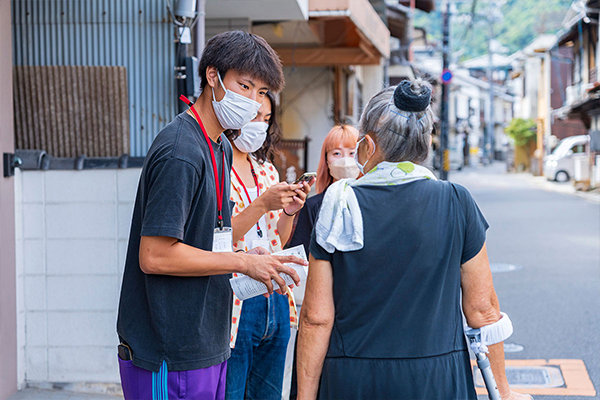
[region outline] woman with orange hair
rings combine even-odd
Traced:
[[[288,244],[289,248],[300,244],[304,245],[307,255],[309,250],[310,239],[314,224],[320,208],[326,189],[334,182],[340,179],[351,178],[357,178],[359,171],[354,159],[355,147],[359,134],[357,129],[350,125],[336,125],[329,132],[323,142],[320,160],[317,172],[316,191],[317,194],[307,200],[304,208],[300,211],[293,236]]]

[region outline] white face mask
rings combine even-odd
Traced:
[[[355,161],[353,157],[344,157],[342,158],[333,159],[329,164],[329,170],[332,177],[337,180],[351,178],[353,179],[357,177],[359,173],[359,170]]]
[[[366,163],[362,164],[358,161],[358,151],[360,143],[364,140],[365,140],[366,136],[365,136],[357,142],[354,155],[354,160],[361,173],[364,175],[365,174],[364,169],[369,160],[373,155],[375,153],[375,149],[376,147],[374,143],[373,145],[374,147],[373,152],[365,162]]]
[[[223,129],[240,129],[245,125],[255,118],[259,109],[262,104],[225,88],[225,87],[218,72],[218,77],[222,87],[225,91],[225,94],[221,101],[216,101],[213,88],[212,88],[213,99],[212,104],[217,118]]]
[[[242,152],[247,153],[253,153],[261,148],[266,138],[268,126],[268,123],[259,121],[254,121],[244,125],[241,129],[241,133],[234,141],[235,146]]]

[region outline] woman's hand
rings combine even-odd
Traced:
[[[295,186],[300,186],[300,188],[295,190],[296,195],[293,198],[293,203],[288,206],[284,208],[285,213],[289,215],[294,215],[304,206],[307,196],[311,189],[311,187],[315,182],[317,178],[313,178],[308,182],[302,182]]]
[[[251,250],[247,251],[247,254],[263,255],[267,255],[271,254],[268,250],[264,248],[259,246],[259,247],[252,248]]]
[[[501,400],[533,400],[533,398],[531,395],[527,394],[518,393],[511,390],[509,395],[501,398],[503,399]]]
[[[264,208],[265,212],[282,209],[288,206],[294,202],[294,197],[297,196],[297,191],[303,187],[299,184],[293,184],[291,185],[285,182],[281,182],[272,186],[257,199],[258,204]]]

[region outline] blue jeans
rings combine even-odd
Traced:
[[[290,337],[289,308],[287,297],[276,293],[267,298],[261,295],[243,302],[236,343],[228,363],[226,382],[226,399],[230,400],[245,399],[266,399],[280,400],[282,395],[282,388],[287,345]]]

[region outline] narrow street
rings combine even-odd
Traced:
[[[600,204],[596,201],[582,198],[574,194],[559,193],[543,189],[556,184],[541,184],[529,175],[504,173],[504,164],[495,164],[488,167],[470,167],[460,172],[452,171],[449,179],[468,187],[491,226],[488,232],[488,249],[496,287],[502,310],[509,314],[514,324],[514,334],[507,342],[507,350],[519,350],[518,344],[523,347],[522,351],[506,352],[506,358],[512,360],[582,360],[596,392],[596,397],[568,395],[569,381],[563,387],[563,394],[550,396],[536,394],[535,399],[582,399],[599,398],[600,380],[600,229]],[[585,375],[579,371],[573,374],[580,378],[573,386],[584,387]]]

